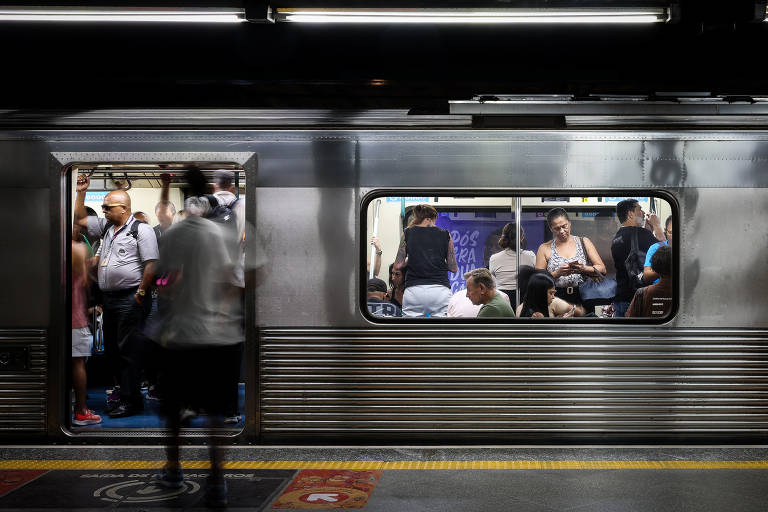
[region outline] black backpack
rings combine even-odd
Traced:
[[[144,222],[134,218],[134,221],[126,234],[127,236],[131,236],[138,241],[138,234],[139,224],[143,224]],[[106,234],[108,230],[112,225],[108,223],[105,226],[101,234],[101,239],[103,239]]]
[[[630,286],[633,291],[643,287],[642,278],[646,256],[646,251],[641,250],[639,245],[637,228],[632,230],[631,246],[630,250],[624,262]]]
[[[234,209],[235,204],[239,201],[239,198],[227,205],[219,202],[217,198],[213,195],[205,195],[211,206],[211,208],[204,217],[222,226],[223,231],[222,234],[226,239],[225,241],[231,258],[233,262],[238,261],[239,257],[240,238],[241,234],[237,228],[237,216]]]

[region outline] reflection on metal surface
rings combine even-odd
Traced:
[[[768,430],[768,366],[763,362],[768,351],[768,333],[661,329],[611,330],[473,329],[471,334],[462,329],[424,329],[338,330],[266,330],[261,348],[262,428],[267,434],[352,434],[378,436],[401,432],[438,434],[481,433],[501,435],[528,434],[546,436],[556,432],[576,437],[595,433],[669,436],[721,431],[736,435],[764,435]]]

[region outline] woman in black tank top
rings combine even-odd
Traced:
[[[405,289],[402,308],[404,316],[419,317],[446,316],[448,301],[451,295],[448,272],[454,272],[458,270],[452,241],[449,232],[436,226],[437,213],[433,206],[427,205],[417,205],[413,211],[413,222],[406,230],[397,254],[394,268],[400,270],[407,264],[405,279]]]

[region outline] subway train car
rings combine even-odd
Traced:
[[[114,442],[163,440],[159,423],[115,424],[79,429],[70,423],[70,243],[75,176],[89,172],[95,206],[107,191],[129,184],[151,215],[162,172],[174,172],[173,197],[182,202],[185,170],[233,169],[256,235],[246,242],[246,258],[260,257],[263,279],[246,287],[246,343],[242,376],[242,419],[223,433],[232,443],[425,442],[682,441],[738,442],[765,438],[768,428],[768,270],[768,132],[760,127],[764,104],[751,105],[620,102],[514,101],[454,103],[450,115],[414,116],[404,111],[340,112],[304,111],[105,111],[36,114],[5,112],[0,119],[0,190],[6,242],[0,246],[5,284],[0,319],[0,433],[19,442]],[[574,228],[600,243],[598,250],[611,273],[610,241],[617,228],[615,202],[636,196],[646,210],[673,221],[673,312],[661,319],[591,317],[538,319],[379,318],[366,309],[367,266],[382,265],[377,275],[385,281],[413,205],[431,203],[447,222],[496,222],[476,236],[451,227],[460,266],[451,283],[459,290],[463,271],[486,264],[488,253],[496,251],[494,228],[516,218],[530,242],[545,243],[549,236],[542,220],[547,209],[560,205],[573,214]],[[89,395],[98,413],[107,386],[94,368]],[[525,125],[537,116],[561,119],[559,126]],[[191,443],[201,438],[192,426],[185,431]],[[369,244],[374,233],[383,245],[379,252]]]

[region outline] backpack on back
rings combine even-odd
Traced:
[[[638,235],[637,230],[633,230],[632,234],[630,250],[624,262],[625,267],[629,281],[630,286],[633,292],[643,286],[642,279],[646,255],[646,251],[641,250],[639,246]]]
[[[240,234],[237,227],[237,217],[234,208],[239,199],[236,199],[229,204],[220,203],[218,199],[213,195],[205,195],[212,207],[204,217],[218,224],[222,227],[222,234],[225,238],[225,243],[232,262],[236,262],[239,258],[240,238]]]

